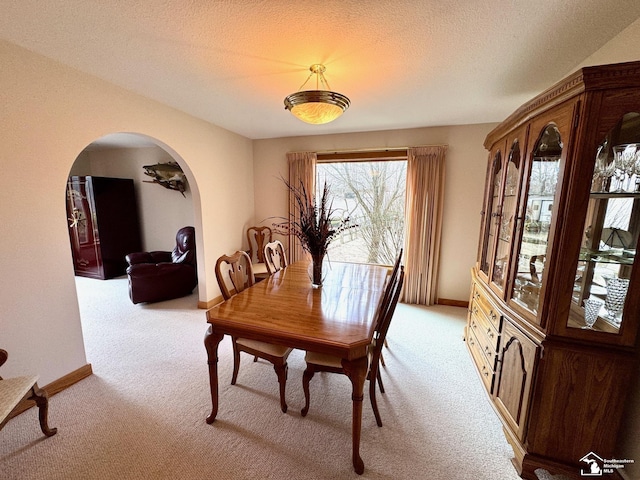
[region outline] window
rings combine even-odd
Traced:
[[[322,155],[318,155],[316,190],[316,196],[322,192],[325,181],[329,187],[335,213],[348,218],[359,227],[345,231],[330,244],[328,254],[330,260],[392,265],[404,243],[405,219],[406,167],[407,169],[406,152],[397,159],[383,159],[350,161],[322,160]]]

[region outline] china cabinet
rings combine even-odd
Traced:
[[[592,452],[602,459],[623,458],[617,443],[629,389],[637,379],[638,329],[640,322],[640,267],[635,255],[640,231],[640,62],[582,68],[527,103],[489,133],[484,144],[489,154],[477,263],[472,272],[472,288],[465,337],[469,351],[514,451],[514,465],[523,478],[535,480],[537,467],[578,479],[589,468],[584,457]]]
[[[67,208],[68,224],[75,275],[101,279],[107,279],[124,275],[127,265],[125,257],[128,253],[141,251],[140,232],[133,180],[92,176],[70,176],[67,185]]]

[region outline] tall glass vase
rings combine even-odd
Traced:
[[[619,326],[621,322],[621,318],[618,318],[623,309],[629,284],[629,279],[623,279],[616,277],[606,277],[606,289],[605,308],[607,311],[607,318],[612,321],[615,325]]]
[[[584,311],[585,325],[582,329],[592,329],[598,318],[598,315],[603,303],[602,301],[594,298],[584,299]]]
[[[312,264],[311,279],[313,287],[318,288],[322,285],[323,279],[323,268],[324,254],[312,254]]]

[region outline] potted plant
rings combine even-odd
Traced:
[[[339,218],[333,208],[332,200],[329,199],[330,189],[325,181],[319,203],[314,195],[310,195],[303,183],[296,187],[286,180],[282,180],[293,195],[299,214],[299,219],[292,213],[287,221],[273,224],[276,233],[284,235],[295,235],[299,240],[304,250],[310,254],[312,261],[312,284],[317,287],[323,283],[322,267],[324,258],[327,253],[327,249],[332,240],[344,231],[358,226],[351,223],[349,217]]]

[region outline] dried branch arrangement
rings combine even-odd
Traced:
[[[291,212],[288,220],[273,224],[275,233],[283,235],[294,235],[299,239],[304,250],[310,253],[313,257],[324,256],[331,241],[344,231],[359,226],[351,223],[350,218],[337,218],[336,212],[333,208],[333,202],[329,199],[330,189],[325,181],[319,205],[314,195],[310,195],[303,183],[298,187],[294,186],[284,178],[283,181],[294,197],[296,208],[299,212],[299,219]]]

